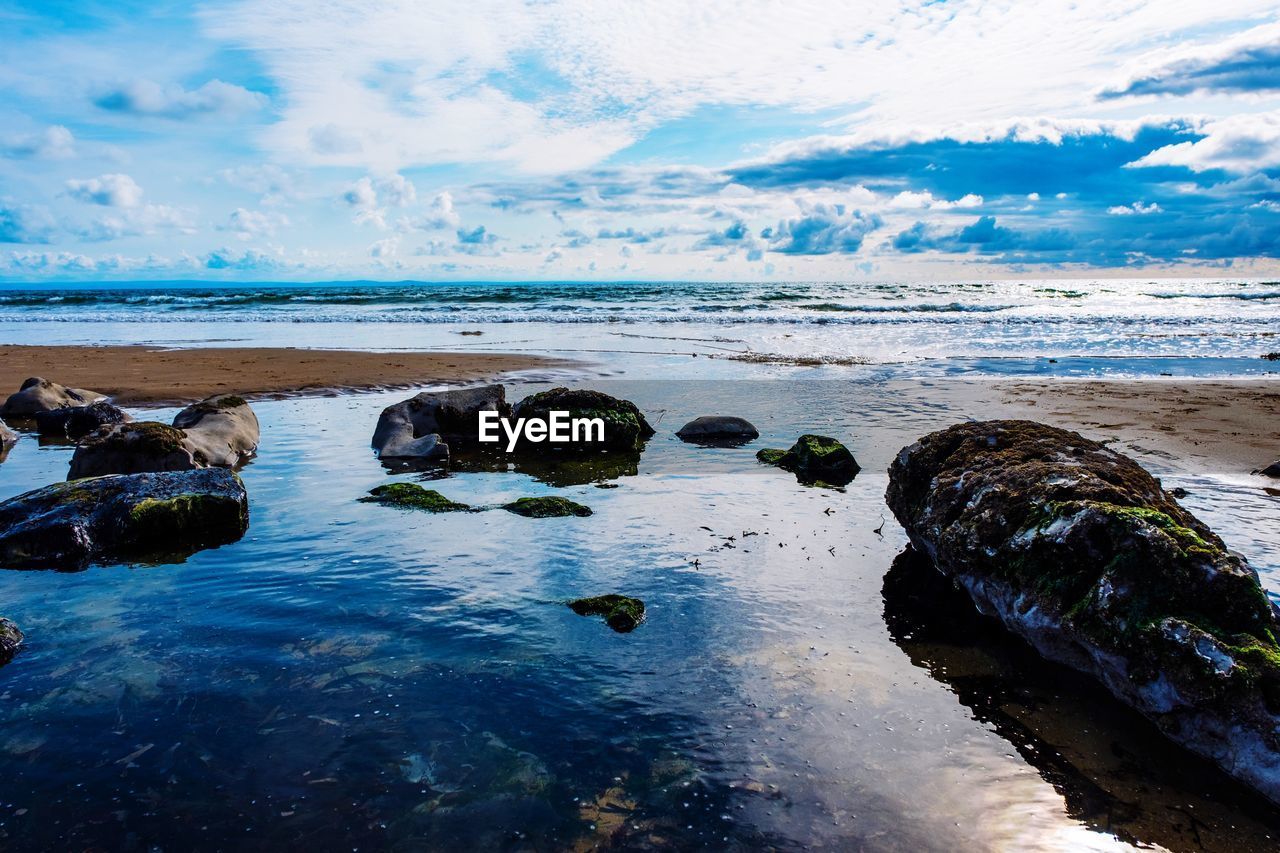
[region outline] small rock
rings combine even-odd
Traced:
[[[133,419],[125,412],[104,400],[85,406],[64,407],[40,412],[35,415],[36,427],[41,436],[78,440],[104,425],[128,423]]]
[[[532,518],[564,517],[573,516],[583,517],[593,515],[592,510],[588,507],[559,496],[545,496],[543,497],[525,497],[501,506],[506,510],[519,515]]]
[[[687,423],[675,433],[684,442],[708,445],[727,445],[734,446],[747,443],[759,437],[759,432],[751,423],[742,418],[731,416],[701,416]]]
[[[642,600],[617,594],[610,594],[600,596],[578,599],[567,603],[577,615],[590,616],[603,616],[609,627],[618,632],[625,633],[633,630],[644,620],[645,606]]]
[[[842,443],[831,437],[809,434],[805,434],[787,451],[770,447],[757,452],[757,459],[762,463],[777,466],[796,474],[799,481],[809,485],[828,485],[838,487],[844,486],[851,482],[861,469],[852,454]]]
[[[1271,353],[1266,353],[1261,356],[1262,359],[1272,361],[1280,361],[1280,352],[1269,352]]]
[[[7,619],[0,617],[0,667],[11,661],[24,638],[24,635],[15,623]]]
[[[0,409],[0,417],[9,418],[31,418],[40,412],[58,408],[84,406],[105,398],[103,394],[81,389],[74,389],[34,376],[24,382],[19,391],[9,396]]]
[[[1188,496],[1191,493],[1186,489],[1182,487],[1176,487],[1170,490],[1169,494],[1176,499],[1182,499]]]
[[[435,490],[429,490],[412,483],[394,483],[378,486],[371,490],[368,496],[360,498],[361,502],[376,503],[393,506],[398,508],[422,510],[433,513],[467,511],[472,508],[468,505],[451,501]]]
[[[5,459],[9,451],[18,440],[18,435],[11,430],[2,422],[0,422],[0,463]]]
[[[1280,478],[1280,460],[1273,463],[1257,472],[1264,476]]]
[[[92,562],[108,562],[159,555],[168,561],[203,548],[225,544],[240,539],[248,525],[248,496],[238,476],[226,468],[115,475],[55,484],[0,502],[0,568],[79,569]]]

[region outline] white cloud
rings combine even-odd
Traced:
[[[237,208],[228,216],[228,221],[225,225],[219,226],[219,230],[230,231],[240,240],[245,241],[266,236],[274,236],[278,227],[289,225],[289,219],[282,214],[251,210],[244,208]]]
[[[936,198],[927,190],[922,192],[902,191],[889,202],[889,207],[897,209],[929,209],[933,210],[964,209],[979,207],[984,203],[983,196],[971,193],[967,194],[958,199],[951,201]]]
[[[1107,209],[1107,214],[1112,215],[1148,215],[1163,212],[1162,208],[1156,203],[1145,204],[1140,201],[1136,201],[1131,204],[1123,206],[1112,206]]]
[[[399,242],[400,237],[393,236],[376,241],[370,246],[369,255],[373,258],[386,260],[394,257],[398,254]]]
[[[6,137],[0,143],[0,152],[5,156],[16,158],[59,159],[67,159],[75,155],[74,136],[65,126],[53,125],[39,133]]]
[[[356,210],[354,221],[358,224],[370,223],[382,230],[388,229],[387,214],[387,207],[406,207],[416,201],[416,189],[411,181],[397,173],[377,180],[370,176],[361,177],[343,193],[342,198],[347,204]]]
[[[137,207],[141,201],[143,192],[140,186],[127,174],[105,174],[95,178],[80,180],[68,180],[65,185],[67,192],[71,197],[81,201],[111,207],[128,208]]]
[[[1219,168],[1238,173],[1249,173],[1260,169],[1280,166],[1280,111],[1242,114],[1205,122],[1199,131],[1206,135],[1202,139],[1166,146],[1150,153],[1133,163],[1133,167],[1184,166],[1196,172]]]
[[[202,115],[232,115],[255,111],[266,106],[268,100],[265,95],[216,79],[211,80],[195,90],[188,90],[177,84],[163,86],[151,80],[139,79],[111,89],[95,98],[95,102],[101,109],[141,116],[155,116],[178,119]]]

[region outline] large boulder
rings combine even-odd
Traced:
[[[1276,612],[1248,563],[1166,493],[1159,482],[1129,458],[1075,433],[1028,421],[990,421],[961,424],[929,435],[901,451],[891,465],[887,502],[915,546],[964,589],[980,611],[996,618],[1045,656],[1095,677],[1115,696],[1155,722],[1173,740],[1215,762],[1274,801],[1280,802],[1280,633]]]
[[[191,470],[206,467],[195,446],[182,430],[157,422],[145,421],[104,426],[86,436],[78,445],[72,456],[68,476],[70,480],[114,474]]]
[[[185,408],[175,416],[172,426],[184,432],[197,460],[206,466],[221,467],[237,467],[255,454],[259,442],[260,430],[256,415],[245,400],[238,396],[226,394],[213,396]]]
[[[604,423],[604,440],[555,443],[522,441],[518,449],[527,451],[564,450],[592,452],[607,451],[636,451],[642,449],[646,441],[656,433],[634,403],[594,390],[558,387],[550,390],[533,394],[520,401],[513,409],[513,417],[518,418],[548,420],[552,411],[566,411],[570,418],[602,419]]]
[[[132,418],[122,410],[104,401],[99,401],[86,406],[73,406],[47,410],[36,414],[35,419],[37,430],[41,436],[51,438],[77,440],[103,426],[130,422]]]
[[[701,416],[685,424],[675,433],[681,440],[690,443],[717,446],[734,446],[747,443],[759,437],[759,432],[750,422],[742,418],[733,416]]]
[[[381,413],[372,441],[373,448],[380,459],[397,459],[442,460],[450,457],[449,442],[464,444],[477,442],[480,411],[495,411],[504,417],[510,414],[510,407],[506,402],[504,385],[496,384],[473,388],[421,393],[409,399],[388,407]]]
[[[134,559],[179,559],[195,551],[239,540],[248,526],[247,492],[238,476],[227,469],[216,468],[188,471],[115,475],[56,484],[29,492],[0,503],[0,568],[45,568],[75,570],[95,562],[113,562]]]
[[[827,485],[839,487],[845,486],[855,478],[860,468],[851,452],[837,439],[821,435],[805,434],[788,450],[769,448],[758,451],[757,458],[760,462],[782,468],[795,474],[800,482],[807,485]]]
[[[105,398],[103,394],[81,389],[74,389],[37,377],[26,379],[19,391],[9,396],[0,408],[0,417],[9,418],[32,418],[40,412],[58,408],[84,406]]]
[[[0,667],[11,660],[24,639],[24,635],[15,623],[7,619],[0,617]]]

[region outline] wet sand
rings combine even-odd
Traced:
[[[995,383],[986,395],[991,402],[1000,404],[1002,416],[1026,417],[1073,429],[1099,441],[1113,441],[1112,446],[1139,459],[1156,456],[1173,467],[1232,477],[1246,477],[1280,458],[1280,380],[1226,381],[1160,380],[1134,381],[1024,381]]]
[[[194,401],[216,393],[234,392],[249,397],[308,395],[481,381],[514,372],[567,365],[565,361],[537,356],[494,353],[403,352],[390,353],[282,348],[206,348],[171,349],[143,346],[36,346],[0,345],[0,393],[16,392],[23,381],[36,375],[67,386],[92,390],[109,395],[119,404],[170,404]]]

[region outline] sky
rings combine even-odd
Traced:
[[[231,0],[202,3],[9,0],[0,8],[0,280],[569,280],[940,279],[1051,275],[1190,275],[1262,277],[1280,275],[1280,9],[1273,0],[881,0],[877,2],[648,2],[348,0]]]

